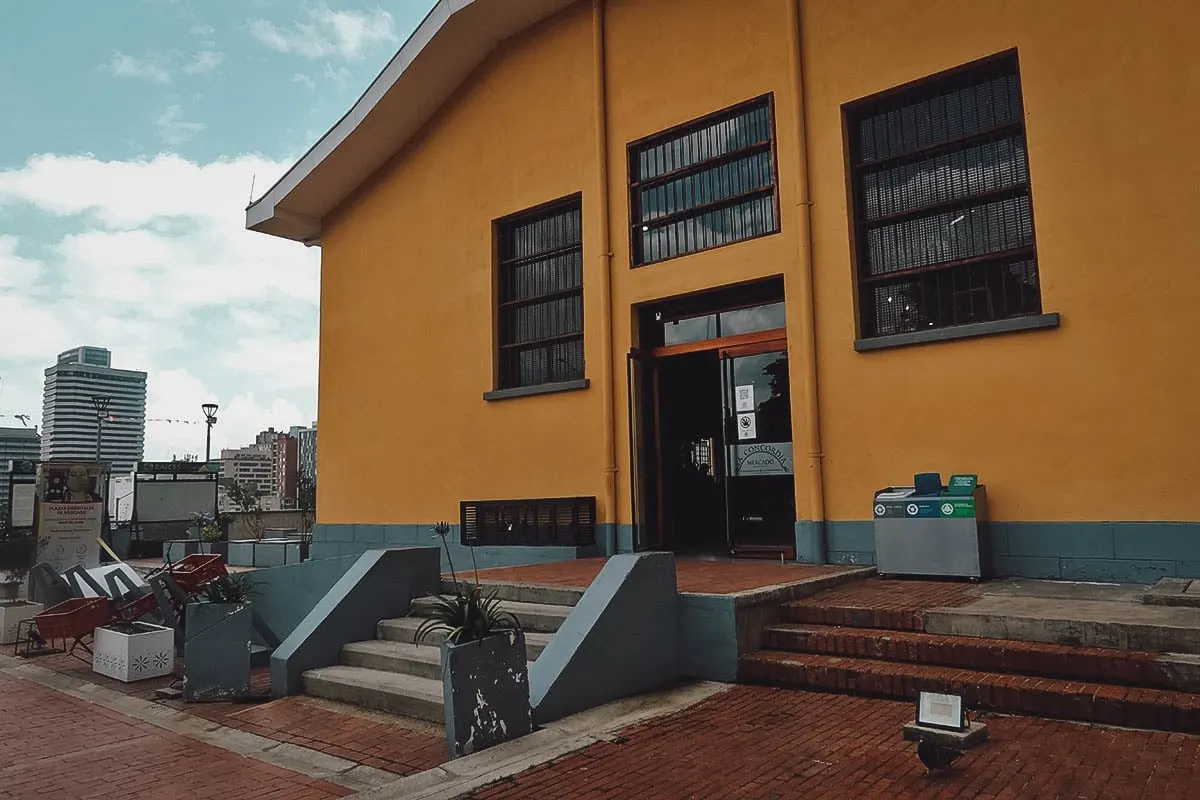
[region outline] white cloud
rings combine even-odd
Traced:
[[[361,11],[335,11],[321,4],[305,9],[305,19],[293,22],[291,26],[281,26],[264,19],[252,19],[248,24],[251,35],[268,47],[281,53],[292,53],[310,58],[325,58],[337,56],[350,61],[361,58],[367,49],[377,44],[396,42],[393,17],[386,11],[379,8]]]
[[[224,61],[224,55],[221,51],[205,50],[196,52],[191,60],[184,68],[184,72],[188,74],[201,74],[213,71]]]
[[[207,37],[211,36],[215,33],[215,29],[213,26],[205,24],[194,25],[190,30],[190,32],[193,36],[202,37]]]
[[[165,109],[155,120],[155,124],[163,141],[170,145],[178,145],[191,139],[206,129],[206,124],[199,122],[183,120],[184,113],[183,109],[179,104],[174,104]]]
[[[307,75],[300,73],[295,73],[290,81],[294,83],[299,83],[311,90],[316,88],[316,83]]]
[[[101,66],[103,70],[107,71],[118,77],[139,78],[166,85],[171,79],[170,73],[160,57],[152,55],[139,59],[119,51],[114,51],[110,60]]]
[[[343,90],[348,84],[352,78],[352,74],[348,68],[344,66],[339,66],[335,68],[330,64],[325,64],[324,76],[333,83],[339,90]]]
[[[40,155],[15,170],[0,171],[0,212],[18,208],[39,228],[37,217],[54,218],[53,230],[70,229],[31,250],[29,234],[0,236],[0,343],[0,424],[14,424],[10,415],[28,412],[36,423],[40,417],[41,372],[61,350],[86,343],[112,348],[115,366],[148,371],[148,416],[154,419],[200,419],[199,404],[214,397],[222,406],[221,421],[214,433],[214,447],[245,444],[263,427],[308,423],[315,412],[318,251],[244,230],[244,215],[252,174],[267,186],[290,165],[251,155],[199,164],[171,154],[137,161],[103,161],[91,156]],[[172,453],[203,452],[203,426],[154,422],[147,426],[147,458],[169,458]]]

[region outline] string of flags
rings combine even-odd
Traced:
[[[206,423],[201,420],[193,420],[166,418],[146,418],[144,422],[149,423],[184,424],[191,425],[202,425]],[[21,422],[24,426],[28,427],[32,420],[31,415],[25,414],[0,414],[0,418],[15,419]],[[108,421],[115,421],[116,417],[110,414],[106,419]]]

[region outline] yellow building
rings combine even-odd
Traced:
[[[465,520],[482,565],[552,560],[589,552],[652,548],[767,554],[838,563],[873,563],[873,492],[924,471],[976,473],[986,485],[999,574],[1150,582],[1164,575],[1200,575],[1200,384],[1191,346],[1200,339],[1199,170],[1191,150],[1200,118],[1200,30],[1193,1],[991,0],[442,0],[348,114],[246,213],[250,229],[322,247],[318,555],[422,541],[436,519]]]

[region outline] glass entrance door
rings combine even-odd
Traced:
[[[779,553],[794,553],[795,493],[788,362],[785,342],[765,342],[747,346],[726,348],[720,352],[724,419],[724,452],[727,531],[732,554],[772,556]]]

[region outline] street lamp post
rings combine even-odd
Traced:
[[[209,403],[202,404],[202,410],[205,416],[206,432],[205,463],[206,470],[211,459],[211,439],[212,429],[217,421],[216,413],[219,407],[217,403]],[[213,520],[215,524],[219,518],[218,491],[214,491]]]
[[[101,451],[102,443],[102,425],[107,415],[111,399],[107,397],[97,396],[91,398],[96,414],[97,429],[96,444],[96,461],[101,463],[102,459]]]
[[[207,464],[211,457],[211,439],[212,427],[216,424],[217,420],[216,413],[218,409],[218,405],[214,403],[206,403],[202,405],[202,410],[205,416],[206,428],[206,438],[205,463]]]

